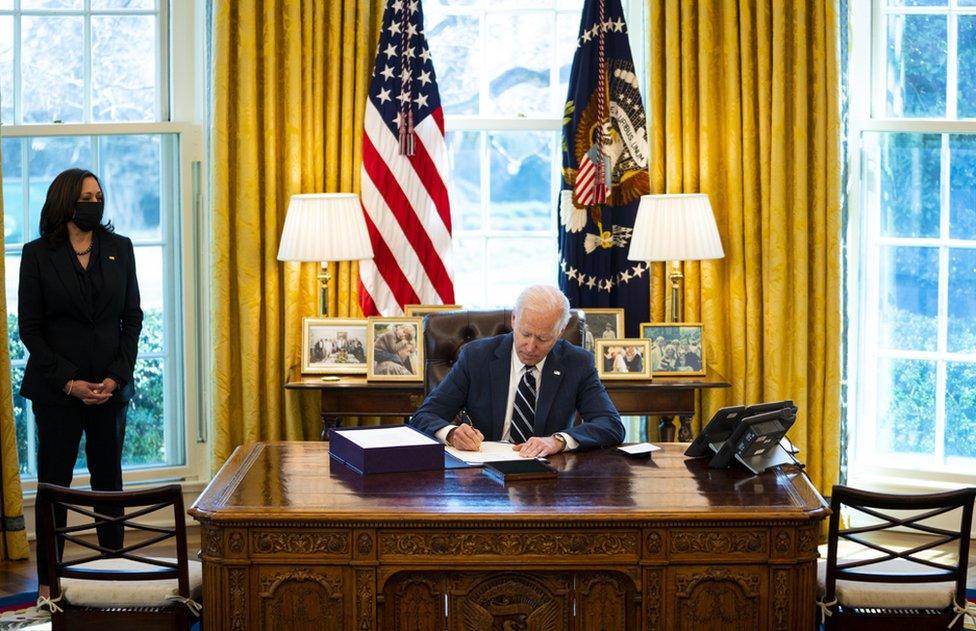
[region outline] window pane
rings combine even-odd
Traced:
[[[55,176],[66,169],[74,167],[92,169],[94,164],[91,146],[91,137],[85,136],[73,137],[67,136],[63,137],[31,137],[28,161],[29,183],[28,197],[29,207],[28,240],[35,238],[39,235],[38,224],[42,207],[46,198],[46,193]]]
[[[893,359],[883,359],[879,361],[877,433],[875,445],[877,453],[932,453],[934,449],[936,363],[928,361]]]
[[[83,65],[84,59],[83,17],[24,16],[22,20],[21,51],[23,121],[27,123],[82,122],[84,115],[84,99],[85,89]]]
[[[162,313],[164,298],[164,263],[162,246],[141,246],[134,248],[136,259],[136,267],[142,308],[144,312],[144,318],[151,311]],[[154,329],[144,325],[140,338],[139,351],[140,355],[150,352],[164,352],[163,333],[161,326]],[[154,339],[153,335],[159,336]]]
[[[580,11],[582,10],[583,0],[557,0],[557,7],[560,9],[564,9]],[[579,18],[577,15],[577,25],[578,27]]]
[[[425,33],[435,69],[442,106],[446,115],[472,115],[478,113],[481,72],[481,40],[479,36],[479,20],[478,16],[447,14],[437,11],[427,11],[425,15]]]
[[[478,230],[481,226],[481,148],[480,143],[481,133],[476,131],[447,132],[446,139],[451,162],[450,179],[450,198],[453,230]]]
[[[580,23],[580,15],[571,13],[559,13],[557,20],[557,59],[559,60],[558,75],[559,84],[556,90],[557,111],[561,111],[565,105],[568,92],[568,87],[573,60],[576,52],[577,39]]]
[[[940,200],[939,202],[941,136],[937,134],[921,134],[896,133],[881,135],[881,228],[883,236],[918,237],[937,237],[939,233]]]
[[[13,100],[13,16],[0,16],[0,121],[6,124],[14,123]]]
[[[945,117],[947,52],[947,29],[945,16],[923,15],[890,15],[887,22],[887,112],[889,116],[903,117]]]
[[[947,350],[953,352],[976,353],[976,249],[951,249],[949,257],[948,302],[948,329]]]
[[[903,7],[926,6],[939,6],[944,7],[948,5],[948,0],[886,0],[889,7]]]
[[[882,348],[901,350],[920,350],[935,351],[937,347],[938,275],[938,248],[897,247],[882,247],[880,253],[880,296],[881,324],[879,334],[879,343]]]
[[[553,209],[552,196],[552,145],[554,137],[553,132],[492,132],[488,134],[490,167],[490,213],[491,228],[497,230],[547,230],[551,228],[550,216]]]
[[[124,8],[129,9],[154,9],[156,4],[155,0],[92,0],[91,5],[93,10]]]
[[[92,36],[92,119],[98,122],[143,121],[156,120],[156,18],[152,16],[93,16],[91,20]]]
[[[21,8],[25,10],[34,9],[81,9],[83,6],[83,0],[21,0]]]
[[[136,241],[161,240],[160,190],[161,156],[160,135],[134,135],[130,136],[104,136],[99,138],[99,152],[102,171],[99,175],[104,187],[106,206],[106,218],[111,220],[120,233]]]
[[[18,138],[4,138],[0,143],[0,159],[2,159],[2,169],[3,221],[5,244],[24,242],[24,198],[23,175],[21,153],[22,141]]]
[[[19,389],[23,379],[24,369],[23,364],[11,367],[11,375],[13,395],[13,409],[16,439],[19,464],[19,471],[22,476],[36,477],[36,467],[32,466],[34,459],[34,452],[36,448],[36,431],[30,411],[30,402],[19,395]],[[29,434],[34,434],[34,440],[28,441]]]
[[[456,302],[467,308],[477,308],[485,306],[485,290],[484,281],[485,259],[485,239],[480,237],[467,237],[461,236],[453,239],[453,276]]]
[[[164,378],[163,371],[164,363],[161,358],[137,360],[134,375],[135,394],[130,404],[127,416],[127,424],[122,459],[123,466],[161,464],[171,461],[182,461],[182,454],[167,454],[165,449],[164,428],[166,421],[163,407],[164,395]],[[143,326],[153,327],[155,323],[161,323],[161,318],[149,316]]]
[[[15,254],[5,254],[4,268],[6,301],[8,318],[8,347],[11,361],[15,363],[19,360],[27,360],[27,351],[20,340],[18,318],[19,271],[21,256],[19,251]],[[21,382],[17,381],[14,386],[19,387]]]
[[[470,7],[479,5],[479,0],[434,0],[430,2],[430,6],[459,6]],[[425,12],[426,10],[426,4],[425,6]]]
[[[946,400],[945,455],[976,458],[976,364],[949,362],[947,366]]]
[[[959,15],[958,40],[957,46],[958,80],[957,115],[960,118],[969,118],[976,117],[976,15]]]
[[[550,69],[552,61],[555,24],[551,14],[487,14],[488,47],[494,53],[487,57],[487,68],[489,87],[487,114],[507,116],[547,114],[561,116],[561,110],[553,112],[550,97]]]
[[[960,239],[976,239],[976,135],[949,135],[950,157],[950,237]]]
[[[539,284],[555,285],[557,281],[556,269],[556,239],[548,238],[491,239],[488,244],[488,260],[484,278],[488,288],[488,306],[512,306],[519,293],[528,286]]]

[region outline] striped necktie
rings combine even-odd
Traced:
[[[517,443],[523,443],[534,435],[533,426],[535,416],[536,396],[536,381],[534,371],[535,365],[525,365],[521,379],[518,384],[513,409],[510,431],[510,439]]]

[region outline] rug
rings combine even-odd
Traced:
[[[976,589],[967,589],[966,596],[968,603],[970,607],[976,607]],[[971,629],[976,630],[976,626],[973,622],[971,618],[967,618],[967,619],[964,625],[966,629]]]

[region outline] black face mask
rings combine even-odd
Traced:
[[[95,229],[101,222],[103,216],[104,206],[104,201],[76,201],[75,212],[72,219],[77,227],[84,232],[89,232]]]

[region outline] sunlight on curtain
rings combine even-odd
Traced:
[[[325,192],[358,192],[363,112],[378,34],[382,1],[311,2],[296,0],[258,0],[251,2],[216,1],[213,8],[213,291],[213,468],[219,467],[238,444],[263,440],[296,440],[317,438],[321,429],[318,393],[283,390],[286,379],[297,376],[300,365],[301,320],[316,313],[315,264],[279,263],[275,257],[289,198],[294,193]],[[336,316],[361,316],[357,302],[358,268],[355,263],[331,264],[330,313]]]
[[[706,419],[722,405],[792,398],[800,410],[792,433],[813,483],[827,493],[838,476],[840,397],[840,130],[838,23],[836,0],[746,0],[741,2],[664,0],[649,2],[652,192],[705,192],[710,196],[727,257],[715,262],[685,263],[684,321],[703,321],[709,363],[733,385],[728,391],[714,390],[702,397],[702,417]],[[653,279],[652,318],[662,321],[667,306],[666,271],[658,263]]]

